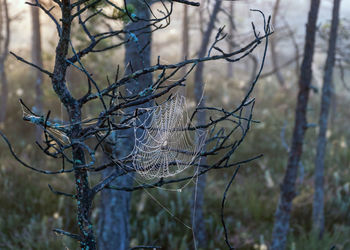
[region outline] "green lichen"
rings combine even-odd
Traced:
[[[82,163],[79,159],[75,159],[77,160],[74,160],[74,163],[77,165],[81,165]]]

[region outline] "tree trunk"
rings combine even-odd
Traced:
[[[101,201],[99,213],[98,230],[98,245],[101,250],[117,249],[123,250],[128,249],[129,245],[129,217],[130,197],[130,192],[116,191],[105,189],[101,192]],[[132,185],[132,178],[127,176],[118,178],[111,184],[122,186],[128,186]],[[102,178],[107,177],[114,169],[103,171]]]
[[[204,11],[205,11],[203,7],[200,7],[199,12],[198,10],[198,15],[199,27],[200,33],[203,38],[204,35],[204,19],[203,15]]]
[[[122,250],[129,249],[129,213],[131,196],[130,192],[105,189],[101,191],[101,203],[99,215],[99,230],[98,245],[100,250]],[[151,32],[140,34],[140,32],[135,32],[136,38],[126,44],[125,57],[124,61],[126,74],[127,74],[151,65]],[[130,154],[134,147],[134,134],[133,129],[122,130],[120,138],[117,133],[114,134],[115,138],[116,146],[113,151],[116,158],[122,158]],[[140,92],[152,84],[152,75],[148,74],[138,78],[138,80],[131,80],[126,86],[125,96],[132,95]],[[139,17],[146,19],[150,19],[150,13],[148,8],[145,4],[141,3],[137,0],[127,1],[135,6],[135,14]],[[130,174],[119,177],[110,184],[114,186],[133,186],[133,174]],[[147,25],[147,21],[140,21],[135,23],[131,22],[126,28],[129,30],[136,30]],[[108,176],[113,169],[108,169],[103,173],[103,177]],[[137,107],[133,107],[125,110],[132,113]],[[147,30],[143,29],[143,32],[151,31],[149,27]],[[146,107],[147,104],[138,107]],[[139,35],[143,37],[138,39]],[[126,39],[130,38],[127,35]],[[106,156],[106,161],[109,161]]]
[[[276,69],[275,74],[279,84],[282,86],[285,86],[285,81],[283,76],[279,68],[280,65],[278,61],[278,55],[276,51],[276,41],[275,36],[271,36],[270,41],[270,47],[272,60],[273,68]],[[272,24],[275,29],[276,26],[276,20],[278,13],[280,2],[280,0],[276,0],[273,10],[273,13]]]
[[[1,93],[0,110],[1,108],[0,117],[0,125],[3,125],[4,121],[5,123],[7,107],[8,95],[8,85],[4,62],[0,62],[0,73],[1,89]]]
[[[308,22],[306,28],[306,34],[303,61],[301,67],[301,73],[299,79],[299,88],[295,118],[295,122],[290,153],[289,154],[286,172],[281,187],[281,193],[276,212],[272,238],[272,250],[281,250],[285,248],[289,226],[290,216],[292,205],[292,201],[295,196],[295,185],[297,177],[298,167],[302,152],[303,143],[305,132],[308,126],[306,117],[307,113],[307,107],[309,95],[312,76],[312,65],[315,43],[316,25],[320,1],[321,0],[312,0],[310,10],[308,16]]]
[[[69,138],[72,143],[72,149],[76,190],[75,197],[77,201],[77,222],[79,227],[80,245],[81,249],[90,250],[96,250],[96,243],[91,220],[91,207],[93,195],[89,185],[87,170],[79,166],[86,164],[85,163],[85,158],[84,151],[80,143],[79,138],[82,130],[81,123],[81,108],[79,102],[73,97],[68,89],[65,81],[68,65],[66,59],[68,53],[71,31],[72,20],[71,12],[72,10],[70,0],[61,0],[61,31],[56,49],[55,58],[55,62],[53,72],[51,79],[53,89],[59,98],[61,102],[66,108],[71,126],[71,131],[69,135]]]
[[[79,164],[85,164],[85,157],[84,152],[80,145],[75,145],[77,146],[73,146],[73,159],[75,164],[74,168],[76,168],[75,173],[76,190],[77,208],[77,218],[79,227],[81,234],[81,238],[80,245],[81,249],[88,250],[96,250],[96,243],[91,220],[91,210],[93,195],[90,188],[87,171],[84,169],[79,169]],[[76,117],[80,117],[77,121],[81,121],[81,119],[80,108],[77,108],[74,112],[76,115]],[[78,128],[74,129],[76,132],[81,131],[80,124]],[[75,135],[78,136],[78,134]]]
[[[189,54],[189,26],[188,11],[188,7],[189,6],[185,5],[183,7],[183,18],[182,37],[182,59],[187,58]],[[185,65],[182,69],[183,73],[187,71],[187,67]]]
[[[331,101],[333,89],[332,84],[333,71],[335,60],[336,47],[337,33],[339,21],[340,0],[334,0],[331,29],[329,39],[329,44],[325,66],[321,102],[321,108],[319,120],[319,132],[317,144],[317,149],[315,161],[315,189],[313,205],[313,212],[312,216],[313,224],[313,229],[317,231],[320,237],[322,237],[324,230],[324,162],[326,151],[326,141],[327,143],[326,135]]]
[[[8,85],[5,64],[9,52],[10,30],[10,21],[8,9],[7,0],[2,0],[4,1],[0,1],[0,54],[0,73],[1,89],[1,93],[0,110],[1,108],[0,117],[0,125],[3,124],[6,118],[6,114],[8,97]],[[5,29],[2,28],[5,24]]]
[[[229,24],[229,28],[228,37],[229,41],[228,46],[228,51],[233,51],[233,43],[235,27],[234,20],[234,6],[233,1],[230,2],[229,11],[229,15],[230,13],[229,19],[230,17]],[[233,77],[233,63],[228,63],[227,66],[227,78],[229,79]]]
[[[39,8],[31,7],[32,27],[32,62],[36,65],[42,68],[43,66],[42,53],[41,40],[40,21]],[[40,70],[35,70],[36,75],[35,80],[35,95],[36,93],[35,101],[35,105],[36,111],[40,114],[42,111],[42,99],[43,94],[42,89],[43,78],[43,74]],[[36,132],[35,137],[38,142],[42,141],[41,140],[41,134],[42,132],[39,126],[36,126]],[[34,3],[36,1],[31,1]]]
[[[192,213],[193,229],[195,239],[196,243],[199,247],[205,247],[207,242],[207,238],[203,211],[204,197],[204,191],[206,184],[206,175],[204,174],[198,177],[197,187],[194,191],[193,195],[194,197],[192,200],[194,201]],[[200,58],[205,56],[207,52],[209,45],[210,38],[213,30],[215,26],[215,21],[221,6],[222,1],[216,1],[214,8],[211,14],[209,22],[205,32],[203,36],[201,45],[198,56]],[[195,96],[196,101],[199,107],[205,107],[205,100],[206,99],[202,98],[204,88],[203,75],[204,64],[199,64],[196,69],[195,74],[195,86],[194,90]],[[205,124],[206,120],[206,115],[204,111],[198,112],[197,123],[200,124]],[[205,157],[201,157],[200,164],[205,164],[206,160]]]

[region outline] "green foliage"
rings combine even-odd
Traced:
[[[330,232],[326,232],[321,239],[320,239],[318,234],[313,232],[309,232],[302,229],[299,233],[298,237],[292,234],[289,240],[289,248],[287,249],[294,250],[306,250],[331,249],[333,246],[335,250],[342,250],[349,249],[350,245],[349,235],[350,233],[350,226],[343,226],[335,225],[333,230]]]
[[[130,13],[128,14],[132,16],[130,17],[135,17],[135,12],[136,10],[134,5],[132,4],[127,4],[127,5],[126,9],[118,9],[114,8],[113,13],[113,18],[122,20],[125,24],[126,23],[130,21],[130,19],[127,13]]]
[[[106,5],[107,4],[103,2],[105,1],[101,1],[97,2],[94,0],[90,0],[86,2],[85,1],[84,5],[89,7],[90,10],[92,10],[96,11],[98,8],[99,7]]]
[[[133,199],[134,203],[132,205],[132,214],[137,215],[131,217],[132,232],[131,233],[132,237],[131,242],[134,245],[144,245],[157,244],[169,246],[169,249],[188,249],[188,245],[192,245],[192,231],[185,226],[184,224],[191,226],[190,209],[191,190],[189,189],[184,192],[171,192],[162,190],[149,192],[151,194],[143,193],[135,193],[136,196],[141,195],[141,199]],[[154,197],[161,202],[162,206],[166,207],[168,211],[164,209],[152,199],[149,198]]]
[[[17,164],[13,164],[6,159],[1,166],[0,175],[0,187],[1,191],[0,200],[0,213],[7,216],[1,216],[0,221],[0,249],[62,249],[67,246],[70,249],[76,249],[77,245],[76,242],[66,237],[56,235],[52,230],[55,228],[69,227],[67,229],[75,230],[74,223],[71,213],[74,209],[71,202],[60,197],[59,198],[51,193],[47,187],[47,183],[59,183],[63,186],[69,186],[66,180],[54,180],[40,176],[27,170],[22,169]],[[2,156],[3,161],[6,158]]]

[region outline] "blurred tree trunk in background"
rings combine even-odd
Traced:
[[[199,247],[206,247],[207,239],[204,217],[203,213],[204,197],[204,191],[206,184],[206,175],[204,174],[198,177],[197,187],[194,191],[192,200],[194,201],[192,213],[193,229],[196,241]],[[222,1],[216,1],[210,17],[209,22],[203,35],[200,49],[198,55],[199,58],[206,56],[209,45],[211,34],[215,27],[215,22],[221,6]],[[203,74],[204,64],[200,62],[197,66],[195,73],[195,79],[194,77],[195,86],[194,90],[196,102],[199,107],[205,107],[205,98],[202,98],[203,93],[204,89]],[[203,110],[198,113],[197,124],[205,124],[206,120],[206,114]],[[205,164],[206,160],[205,157],[201,157],[200,164]]]
[[[329,125],[330,129],[334,129],[332,128],[336,127],[336,121],[337,115],[338,97],[335,88],[335,86],[333,86],[333,92],[331,97],[330,112]]]
[[[8,86],[5,63],[9,52],[10,32],[10,20],[9,16],[7,0],[0,0],[0,57],[0,78],[1,84],[0,117],[0,125],[2,125],[6,119],[6,115],[8,95]]]
[[[285,86],[285,81],[283,76],[280,70],[280,65],[278,61],[278,54],[276,51],[276,38],[275,36],[271,36],[270,41],[270,45],[272,64],[274,69],[276,69],[275,74],[279,84],[282,86]],[[272,19],[272,23],[274,29],[276,26],[276,21],[278,14],[280,4],[280,0],[276,0],[275,3],[273,10]]]
[[[31,8],[32,28],[32,63],[42,68],[43,67],[42,50],[41,38],[40,19],[39,8],[33,7],[29,7]],[[43,73],[39,70],[34,69],[36,74],[35,81],[35,105],[36,111],[40,114],[42,110],[42,105],[43,93],[42,89],[43,77]],[[41,134],[41,130],[39,126],[36,126],[36,132],[35,137],[38,142],[40,142]],[[36,0],[32,0],[33,4]]]
[[[229,41],[228,46],[228,51],[233,51],[233,43],[235,27],[234,18],[234,8],[233,1],[232,1],[228,4],[230,4],[229,9],[229,24],[228,41]],[[232,78],[233,76],[233,63],[228,63],[227,66],[228,66],[227,71],[227,78]]]
[[[201,36],[205,35],[204,34],[204,19],[203,15],[204,9],[202,4],[200,7],[200,10],[198,11],[199,27]]]
[[[312,74],[312,64],[315,44],[316,26],[320,1],[321,0],[312,0],[308,17],[308,22],[306,28],[306,33],[304,51],[304,55],[299,78],[299,89],[295,117],[295,121],[291,147],[289,154],[286,172],[281,187],[281,193],[276,212],[274,226],[272,236],[272,245],[271,249],[276,250],[281,250],[285,249],[286,242],[289,229],[290,216],[292,207],[292,201],[296,195],[295,186],[299,164],[301,157],[305,132],[308,126],[307,121],[307,110]]]
[[[98,245],[100,250],[122,250],[129,249],[129,212],[130,208],[131,192],[104,189],[101,193],[101,202],[99,216],[99,225]],[[124,61],[125,67],[125,74],[130,74],[134,71],[147,67],[151,65],[151,26],[146,29],[142,29],[142,35],[135,31],[135,36],[126,34],[125,40],[131,38],[130,42],[126,43],[125,48],[125,57]],[[122,130],[122,134],[113,134],[115,145],[112,152],[119,159],[124,157],[130,154],[134,147],[134,132],[132,128],[127,130]],[[152,84],[152,74],[148,74],[140,77],[136,80],[131,80],[126,86],[124,96],[131,96],[140,92],[148,87]],[[136,0],[130,0],[127,4],[132,4],[135,9],[136,16],[147,20],[150,19],[150,12],[146,5]],[[132,186],[134,174],[129,174],[119,177],[110,184],[114,186]],[[148,24],[148,21],[139,21],[137,22],[130,22],[126,27],[127,30],[135,30]],[[137,106],[124,110],[129,113],[140,107],[146,107],[144,106]],[[107,176],[114,170],[110,168],[104,172],[102,178]],[[105,161],[109,161],[109,157],[105,157]]]
[[[188,11],[188,7],[189,6],[185,5],[183,7],[183,17],[182,36],[182,57],[181,59],[187,58],[189,54],[189,42],[190,44],[189,37],[189,26]],[[182,69],[182,72],[187,72],[187,68],[185,65]]]
[[[335,62],[336,45],[338,25],[339,23],[339,18],[340,0],[334,0],[331,27],[329,37],[329,44],[324,72],[323,84],[321,102],[321,108],[319,120],[319,132],[317,144],[317,149],[315,161],[315,189],[313,205],[313,213],[312,217],[313,223],[313,229],[322,237],[324,230],[324,181],[324,164],[326,152],[326,141],[327,143],[326,135],[332,95],[333,89],[333,70]]]

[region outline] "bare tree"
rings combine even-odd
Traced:
[[[304,53],[304,57],[301,67],[299,81],[299,89],[295,117],[295,121],[291,147],[289,154],[286,172],[281,187],[281,195],[277,206],[272,237],[272,249],[276,250],[280,250],[285,248],[289,226],[290,217],[292,206],[292,201],[295,196],[295,185],[297,177],[299,163],[301,158],[305,132],[308,126],[307,119],[307,108],[310,89],[312,76],[312,65],[315,43],[316,25],[320,1],[318,0],[312,0],[311,3],[306,30]]]
[[[233,50],[233,43],[235,28],[236,30],[234,19],[234,4],[232,0],[229,4],[229,16],[228,14],[229,22],[229,29],[228,38],[230,42],[228,43],[228,47],[229,51]],[[227,72],[227,76],[228,78],[232,78],[233,76],[233,64],[230,63],[226,66],[228,67]]]
[[[183,60],[175,64],[163,64],[158,60],[156,64],[136,70],[129,64],[129,69],[122,75],[117,71],[115,79],[104,84],[96,81],[91,71],[87,71],[87,55],[93,53],[102,53],[129,43],[137,43],[147,34],[161,30],[169,25],[174,3],[178,3],[199,6],[199,3],[185,0],[175,0],[161,3],[161,9],[157,12],[152,10],[148,2],[144,1],[151,14],[149,19],[137,15],[134,6],[127,3],[121,7],[108,0],[104,1],[108,8],[112,8],[129,23],[150,23],[139,28],[127,25],[121,28],[91,32],[86,24],[99,16],[104,17],[105,13],[98,9],[91,13],[89,9],[101,1],[78,0],[72,3],[70,0],[54,1],[51,8],[47,9],[37,1],[28,4],[35,8],[40,8],[56,25],[58,37],[53,70],[45,69],[11,52],[19,60],[39,70],[50,77],[52,87],[67,112],[69,119],[68,123],[50,118],[50,110],[46,114],[33,112],[22,100],[24,111],[24,120],[41,126],[44,134],[42,144],[37,144],[46,155],[63,163],[59,169],[47,170],[31,166],[20,159],[15,153],[11,144],[1,131],[1,136],[7,144],[13,156],[22,166],[42,174],[52,175],[69,174],[74,175],[75,193],[69,193],[57,190],[53,186],[48,186],[53,193],[71,198],[76,202],[77,226],[80,232],[76,234],[60,229],[54,229],[55,232],[78,240],[82,249],[95,250],[97,245],[91,218],[92,202],[97,194],[104,189],[108,189],[129,192],[192,180],[212,170],[233,168],[261,157],[260,155],[238,162],[232,161],[232,155],[242,143],[250,127],[241,127],[243,119],[252,122],[252,113],[247,118],[242,115],[244,109],[253,107],[255,101],[251,95],[261,73],[265,60],[270,29],[270,17],[267,21],[261,11],[264,21],[263,34],[258,33],[253,25],[254,38],[238,51],[225,52],[217,45],[223,38],[221,28],[209,49],[217,54]],[[136,108],[142,105],[148,106],[159,100],[154,109],[158,109],[174,103],[171,91],[184,86],[188,76],[199,63],[220,60],[236,62],[253,52],[265,39],[264,53],[259,71],[254,81],[239,105],[230,110],[203,106],[197,107],[189,118],[189,123],[182,127],[173,127],[169,130],[137,123],[144,116],[152,116],[144,109]],[[199,163],[200,171],[181,177],[154,176],[152,183],[140,181],[136,185],[124,182],[112,183],[116,178],[127,175],[131,176],[136,172],[142,176],[151,170],[145,166],[134,164],[139,154],[122,155],[125,151],[120,145],[129,146],[120,139],[129,137],[130,131],[148,133],[156,133],[162,137],[158,147],[161,154],[184,155],[193,155],[192,151],[169,147],[166,140],[174,133],[194,132],[205,129],[209,132],[205,142],[215,146],[199,151],[190,162],[161,159],[166,164],[150,166],[160,173],[166,172],[173,166],[185,165],[189,168],[195,167],[200,157],[219,155],[211,165]],[[86,78],[86,93],[79,98],[73,97],[65,80],[68,67],[76,67]],[[86,40],[77,51],[71,38],[71,28],[73,23],[77,23],[86,36]],[[101,108],[99,114],[92,118],[85,118],[81,108],[91,102],[98,102]],[[196,120],[203,109],[212,112],[216,117],[202,124],[192,125],[191,121]],[[104,146],[112,133],[117,134],[116,155],[106,151]],[[93,185],[90,174],[100,172],[106,169],[111,169],[110,173]],[[147,82],[147,88],[140,90],[135,84],[153,73],[155,82]],[[96,152],[103,152],[109,159],[100,165],[96,160]],[[60,19],[56,19],[51,13],[54,6],[60,10]],[[190,67],[182,77],[175,76],[186,64]],[[120,88],[136,88],[126,95],[121,93]],[[138,51],[140,59],[145,51],[145,47],[140,47]],[[173,123],[168,116],[159,116],[163,119],[167,119],[166,124]],[[230,125],[224,130],[223,122]],[[154,152],[144,151],[152,157]],[[101,43],[107,40],[111,43]]]
[[[9,52],[10,32],[10,20],[8,8],[7,0],[1,0],[0,3],[0,75],[1,87],[1,91],[0,110],[1,108],[0,117],[0,125],[5,121],[6,115],[8,95],[8,85],[5,64]]]
[[[42,68],[43,66],[42,53],[42,49],[40,21],[40,13],[38,8],[31,8],[32,28],[32,62]],[[43,107],[42,100],[43,97],[42,86],[44,76],[41,71],[36,70],[35,92],[36,96],[35,105],[37,112],[40,113]],[[41,129],[38,125],[36,128],[36,133],[35,137],[37,141],[40,141],[40,137],[42,133]],[[35,3],[35,0],[32,0],[32,3]]]
[[[339,19],[340,0],[334,0],[331,27],[329,37],[327,57],[325,65],[321,102],[321,108],[319,120],[319,133],[317,143],[317,148],[315,162],[315,189],[313,207],[313,213],[312,217],[313,223],[313,229],[318,232],[319,236],[322,237],[324,230],[325,217],[324,214],[324,175],[326,148],[327,139],[326,135],[328,124],[333,88],[333,70],[335,62],[336,47]]]
[[[183,7],[183,19],[182,24],[183,22],[182,31],[182,59],[185,58],[187,58],[189,55],[190,37],[189,39],[189,22],[188,11],[188,7],[189,6],[185,5]],[[186,72],[186,67],[185,68],[184,66],[183,71]]]

